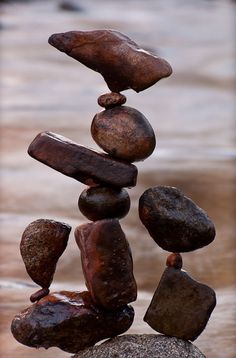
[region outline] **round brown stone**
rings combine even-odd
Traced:
[[[112,93],[108,93],[101,95],[98,99],[98,104],[102,107],[106,108],[110,108],[123,105],[126,101],[126,97],[122,94],[114,92],[110,92]]]
[[[109,187],[102,187],[98,186],[86,189],[82,192],[79,198],[78,205],[81,212],[85,216],[90,220],[95,221],[104,219],[109,218],[121,218],[125,216],[128,212],[130,208],[130,198],[128,192],[124,188],[120,189],[113,188]]]
[[[143,160],[149,156],[150,156],[154,149],[156,144],[155,135],[152,127],[148,121],[142,113],[133,108],[125,106],[120,106],[105,110],[96,114],[92,122],[91,131],[92,136],[96,143],[107,153],[116,158],[130,162]]]
[[[177,269],[181,269],[183,265],[183,261],[181,255],[178,253],[174,253],[170,254],[167,258],[166,262],[166,266],[171,267],[173,267]]]

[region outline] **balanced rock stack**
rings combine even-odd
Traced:
[[[81,253],[82,267],[88,292],[72,292],[64,291],[49,293],[49,288],[52,281],[58,259],[65,250],[71,229],[69,225],[47,219],[39,219],[29,225],[23,233],[20,247],[22,257],[29,275],[42,288],[29,298],[34,304],[17,315],[12,322],[12,333],[18,341],[31,347],[48,347],[56,346],[67,352],[75,353],[100,341],[123,333],[132,325],[135,310],[128,304],[136,300],[137,288],[133,272],[132,254],[128,242],[119,222],[128,212],[130,207],[130,199],[126,188],[136,186],[137,169],[133,162],[143,160],[150,156],[156,145],[155,134],[150,124],[143,114],[131,107],[125,106],[126,98],[121,91],[131,88],[138,92],[150,87],[162,78],[170,76],[172,69],[167,62],[139,48],[137,44],[121,33],[111,30],[99,30],[95,31],[73,31],[61,34],[54,34],[49,39],[49,43],[103,76],[111,92],[100,96],[97,103],[104,109],[93,118],[91,126],[91,133],[94,140],[106,153],[101,153],[85,147],[55,133],[45,132],[38,134],[29,147],[28,152],[30,156],[65,175],[75,179],[89,186],[79,195],[78,205],[81,212],[90,222],[76,227],[75,238]],[[182,259],[180,253],[197,249],[208,244],[214,239],[215,233],[214,226],[204,211],[199,208],[176,188],[158,187],[147,190],[140,198],[139,212],[141,220],[157,243],[165,250],[172,252],[167,261],[167,266],[156,292],[145,316],[145,321],[158,332],[187,340],[194,340],[203,330],[215,305],[215,295],[212,289],[193,280],[182,269]]]

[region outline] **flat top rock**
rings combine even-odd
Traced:
[[[119,336],[107,341],[101,345],[86,349],[73,357],[74,358],[206,358],[204,354],[195,346],[189,342],[177,338],[160,335],[150,334],[144,334],[142,335],[125,335]]]
[[[172,69],[168,62],[161,58],[159,58],[142,49],[133,41],[125,35],[117,31],[111,30],[95,30],[93,31],[72,31],[51,35],[48,41],[54,47],[80,62],[91,69],[100,73],[104,78],[110,90],[114,92],[119,92],[131,88],[138,92],[150,87],[162,78],[170,76],[172,72]]]

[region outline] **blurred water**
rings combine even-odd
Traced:
[[[142,333],[154,332],[141,320],[163,271],[168,253],[157,247],[138,219],[137,206],[139,196],[149,187],[161,184],[172,185],[180,188],[210,215],[216,224],[217,232],[216,240],[209,246],[195,252],[184,254],[184,268],[196,279],[216,289],[218,304],[205,330],[195,343],[209,358],[235,358],[234,264],[235,260],[235,152],[234,57],[233,35],[234,5],[231,1],[155,0],[142,1],[137,0],[123,1],[93,0],[80,1],[80,6],[85,10],[78,12],[61,11],[58,6],[59,0],[29,2],[18,2],[1,5],[1,151],[1,295],[1,349],[3,357],[61,357],[70,356],[56,349],[36,351],[18,344],[11,335],[9,327],[13,315],[29,305],[29,295],[37,289],[27,276],[19,252],[19,244],[22,232],[31,221],[42,217],[65,221],[74,227],[87,221],[78,210],[77,204],[78,196],[85,186],[46,167],[27,156],[27,147],[38,132],[49,129],[87,146],[98,149],[90,136],[90,124],[94,114],[100,110],[95,99],[101,94],[107,92],[107,88],[101,76],[47,45],[47,38],[53,33],[79,29],[86,30],[112,28],[125,33],[138,43],[165,58],[171,63],[174,71],[173,75],[140,94],[125,90],[128,105],[142,111],[154,128],[157,138],[157,147],[152,156],[142,163],[137,163],[139,174],[137,186],[129,191],[132,202],[130,213],[121,222],[132,248],[136,277],[139,288],[139,297],[134,306],[136,310],[136,320],[129,332]],[[72,235],[67,250],[59,261],[52,289],[84,289],[79,253]]]

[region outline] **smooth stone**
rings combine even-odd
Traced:
[[[28,150],[28,154],[35,159],[43,163],[67,176],[71,177],[89,186],[92,186],[102,184],[118,187],[131,187],[136,185],[137,169],[134,165],[122,162],[112,158],[105,154],[98,153],[92,150],[78,144],[62,136],[49,132],[42,132],[36,136],[30,145]]]
[[[48,41],[54,47],[80,62],[91,69],[100,73],[104,78],[109,88],[113,92],[119,92],[131,88],[137,92],[139,92],[153,85],[162,78],[170,76],[172,72],[172,68],[167,61],[152,54],[142,49],[133,41],[125,35],[117,31],[111,30],[97,30],[93,31],[72,31],[61,33],[51,35]]]
[[[214,290],[207,286],[194,280],[184,271],[171,267],[165,269],[160,281],[160,282],[149,307],[145,315],[144,320],[155,330],[166,335],[193,341],[201,334],[205,327],[216,304],[216,298]]]
[[[40,300],[42,298],[48,295],[50,291],[49,292],[49,288],[43,288],[34,293],[30,296],[30,301],[33,303]]]
[[[75,239],[81,251],[81,261],[87,287],[96,305],[108,309],[115,309],[136,300],[137,294],[137,288],[133,273],[133,262],[130,248],[125,236],[117,219],[108,219],[78,226],[75,231]]]
[[[126,334],[108,340],[101,344],[84,350],[72,357],[75,358],[206,358],[195,345],[187,341],[172,337],[168,337],[163,335],[147,334],[138,335],[138,334]]]
[[[130,198],[128,192],[124,188],[120,189],[109,187],[91,187],[84,190],[81,194],[79,198],[78,205],[81,212],[85,216],[90,220],[95,221],[104,219],[109,218],[121,218],[125,216],[129,212],[130,206]]]
[[[89,292],[75,292],[62,291],[55,292],[43,298],[38,302],[16,315],[11,324],[11,331],[16,340],[27,346],[36,348],[43,347],[47,349],[50,347],[57,347],[69,353],[74,353],[93,345],[101,340],[121,334],[128,330],[133,321],[134,315],[134,309],[130,306],[124,306],[119,309],[110,311],[102,310],[94,305]]]
[[[52,220],[46,219],[38,219],[27,226],[22,235],[20,246],[20,250],[27,272],[33,281],[45,289],[49,288],[53,278],[58,260],[66,248],[69,236],[72,227],[67,224]],[[47,294],[47,290],[43,290],[40,294]],[[33,299],[39,296],[34,293]]]
[[[150,156],[155,148],[156,143],[155,134],[151,125],[142,113],[133,108],[125,106],[121,106],[105,110],[97,113],[93,119],[91,126],[91,134],[96,143],[107,153],[116,158],[130,162],[139,161],[143,160]]]
[[[171,252],[187,252],[195,250],[210,244],[215,239],[215,228],[213,223],[208,216],[206,212],[197,206],[192,200],[187,197],[177,188],[165,186],[156,186],[145,191],[140,198],[139,203],[139,213],[140,219],[145,227],[146,227],[150,235],[161,248]]]
[[[123,105],[126,101],[126,97],[122,94],[114,92],[110,92],[112,93],[107,93],[100,96],[99,96],[98,100],[98,104],[102,107],[106,108],[110,108]]]
[[[166,262],[166,266],[171,267],[173,267],[177,269],[181,269],[183,265],[183,261],[181,255],[178,253],[174,253],[170,254],[167,258]]]

